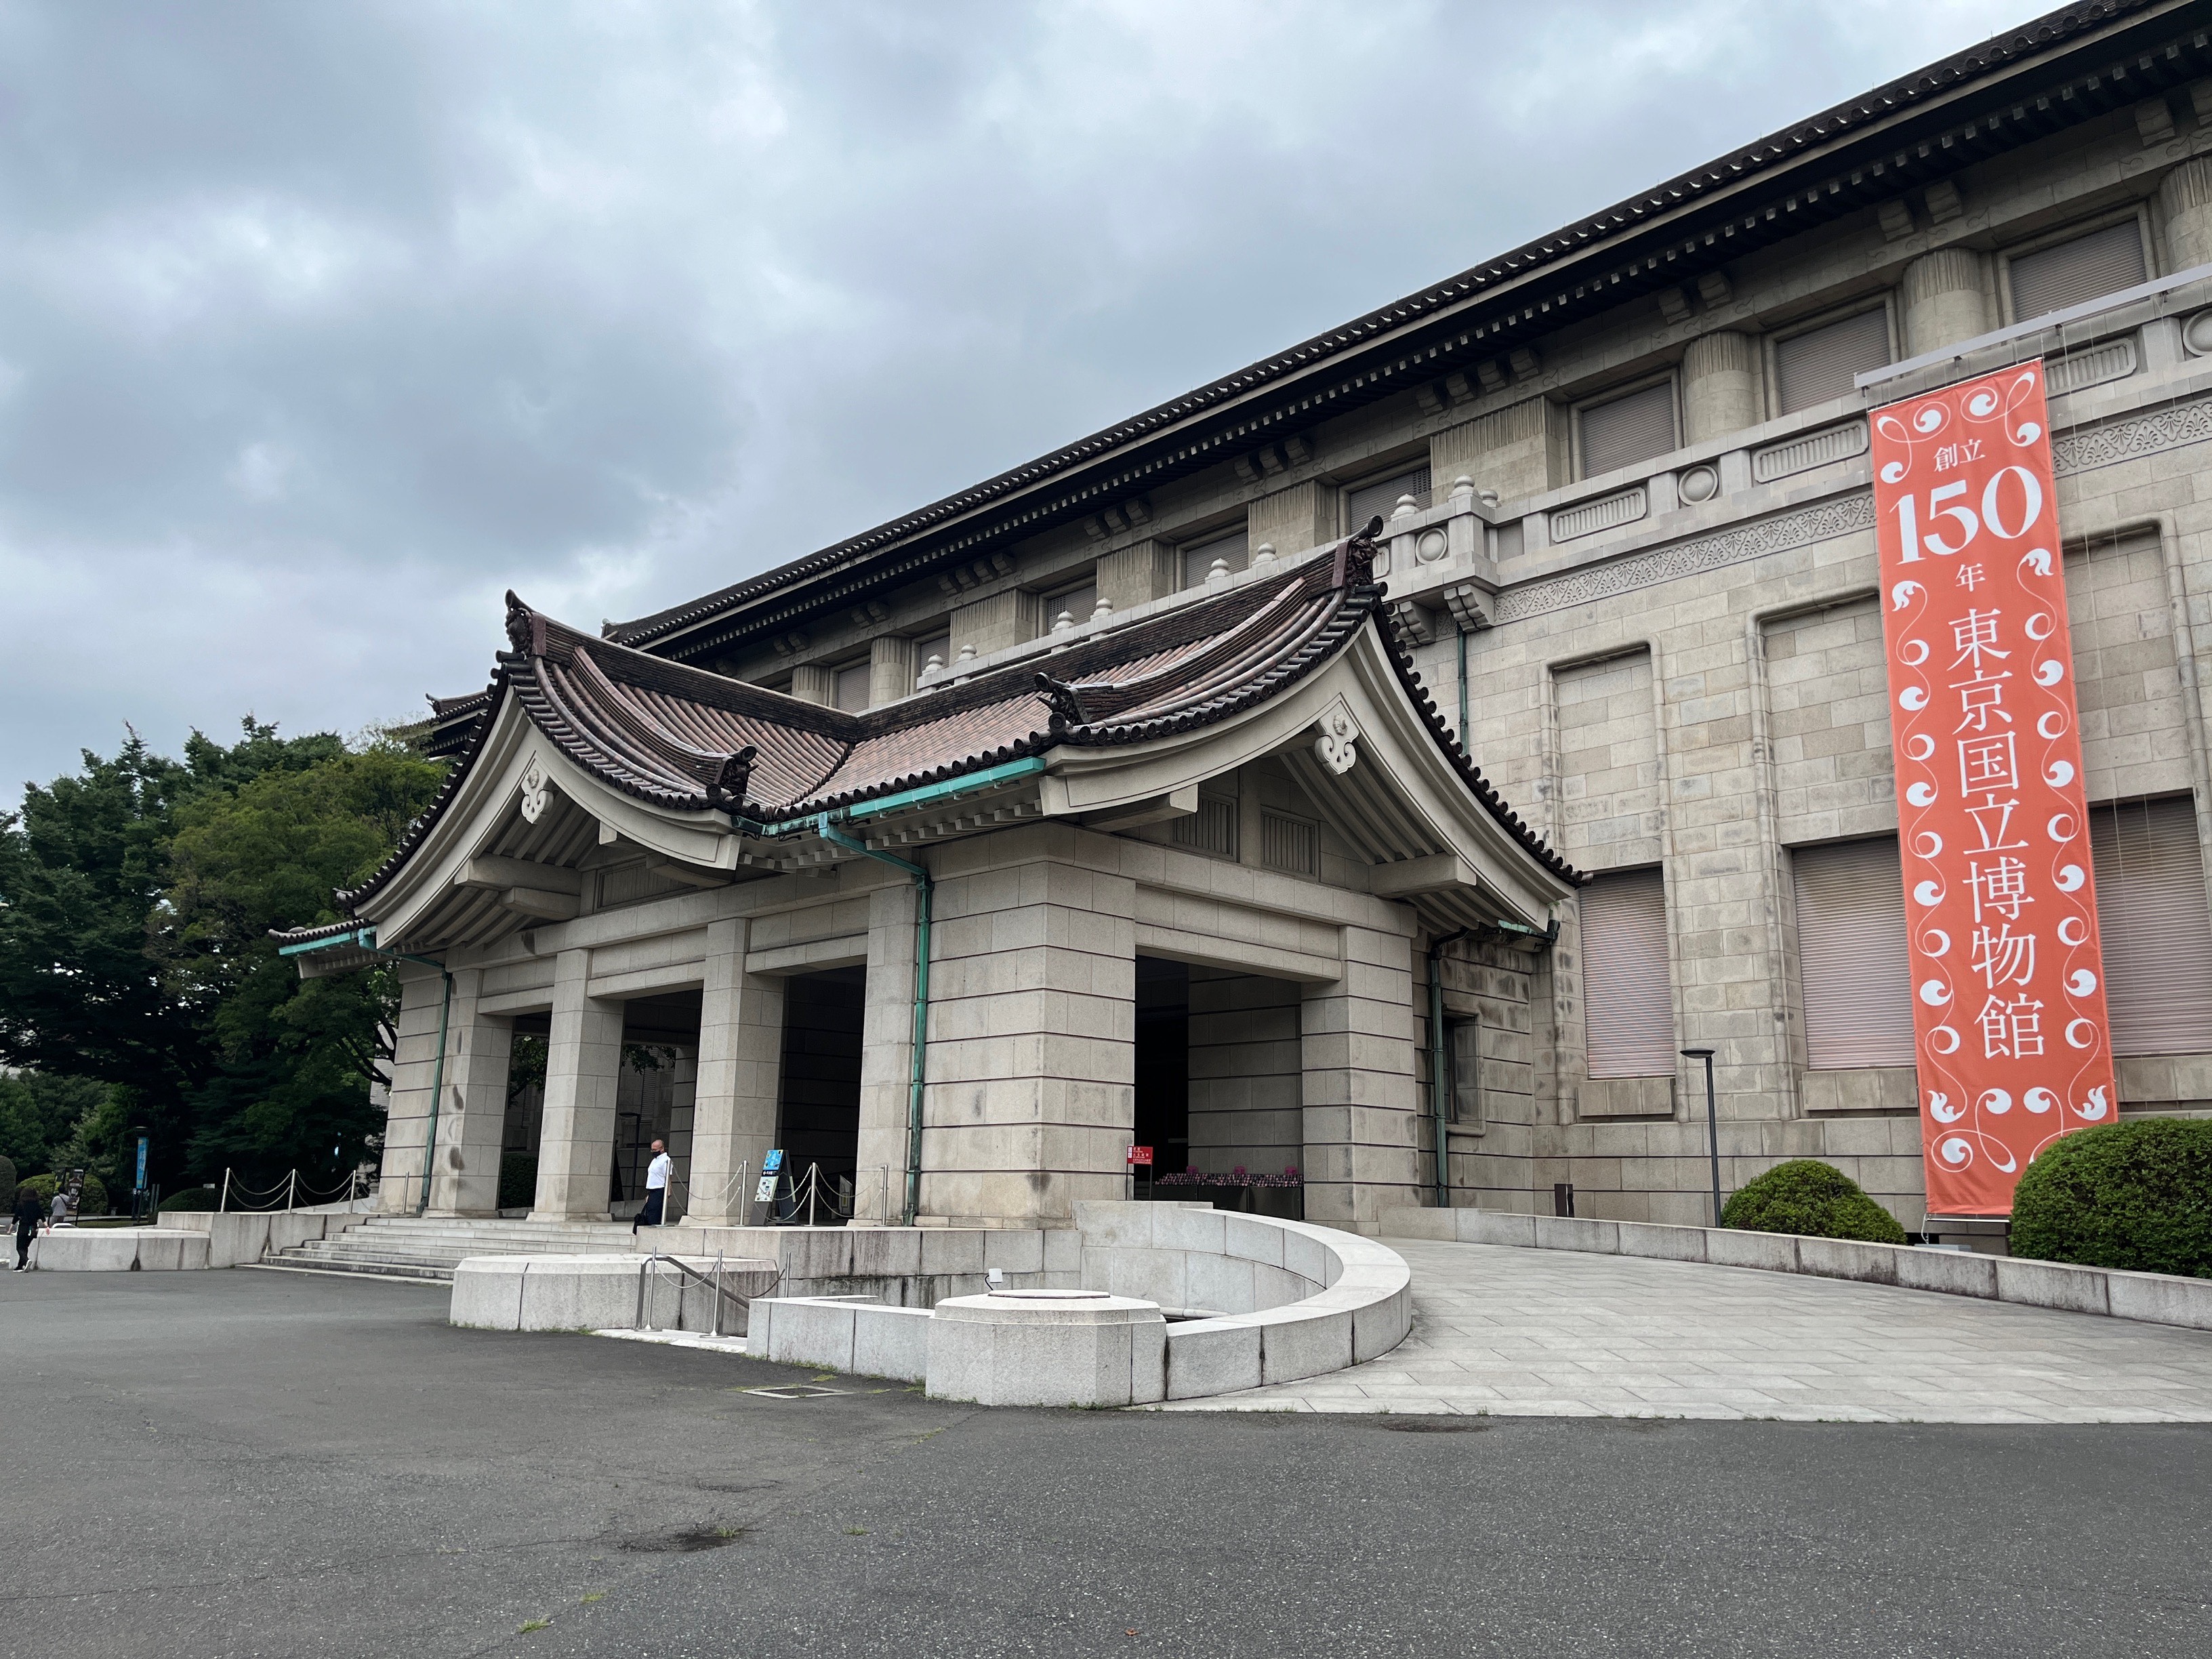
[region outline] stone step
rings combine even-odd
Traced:
[[[262,1270],[323,1273],[337,1273],[448,1283],[455,1277],[453,1267],[434,1264],[342,1259],[336,1260],[300,1259],[297,1252],[287,1250],[257,1263],[245,1264]]]

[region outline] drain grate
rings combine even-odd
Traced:
[[[744,1393],[776,1400],[799,1400],[832,1395],[842,1395],[851,1391],[807,1384],[796,1384],[780,1386],[769,1386],[738,1390]]]

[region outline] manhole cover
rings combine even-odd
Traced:
[[[747,1394],[778,1400],[797,1400],[843,1395],[850,1391],[808,1384],[762,1387],[739,1390]]]

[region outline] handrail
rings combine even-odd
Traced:
[[[749,1311],[751,1298],[728,1289],[723,1280],[726,1258],[718,1250],[712,1276],[674,1256],[658,1251],[647,1254],[641,1261],[635,1328],[652,1329],[647,1322],[649,1308],[647,1295],[648,1284],[657,1263],[674,1268],[680,1278],[696,1281],[702,1288],[711,1288],[716,1294],[715,1311],[710,1334],[720,1337],[723,1304],[733,1301],[741,1311]],[[682,1318],[679,1294],[678,1322]]]

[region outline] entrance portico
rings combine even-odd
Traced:
[[[771,1146],[798,1147],[849,1189],[855,1220],[1030,1224],[1064,1221],[1081,1199],[1120,1197],[1138,1121],[1139,960],[1180,966],[1184,1029],[1184,1158],[1199,1171],[1298,1172],[1306,1218],[1358,1228],[1433,1189],[1437,1146],[1422,1102],[1426,1021],[1415,1002],[1417,951],[1448,933],[1537,942],[1574,878],[1484,785],[1413,678],[1356,540],[1112,627],[856,717],[631,653],[515,607],[501,669],[443,796],[389,866],[347,900],[382,948],[445,966],[406,964],[386,1165],[387,1207],[415,1208],[428,1147],[432,1210],[481,1214],[494,1204],[513,1019],[544,1015],[547,1049],[533,1219],[604,1218],[614,1176],[627,1005],[690,994],[699,1005],[688,1128],[686,1219],[703,1225],[751,1219],[752,1182]]]

